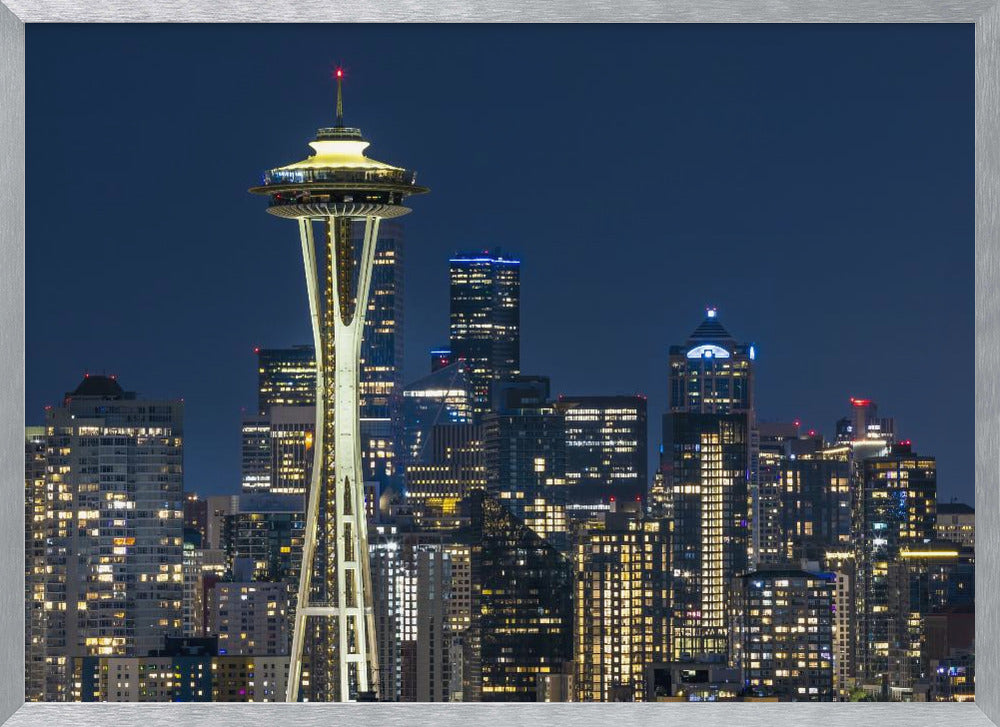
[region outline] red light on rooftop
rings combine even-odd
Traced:
[[[793,421],[794,426],[798,427],[801,426],[801,421],[797,419]]]
[[[637,502],[641,502],[641,496],[636,496],[635,501]]]
[[[856,407],[866,407],[870,405],[872,400],[868,399],[856,398],[851,397],[850,402]]]
[[[253,351],[255,354],[259,354],[260,352],[260,348],[259,346],[255,346],[253,350]]]
[[[342,79],[343,77],[343,69],[338,67],[335,72],[335,75],[337,79]]]
[[[809,430],[808,434],[810,435],[808,436],[816,436],[816,431],[814,430]]]
[[[615,497],[613,496],[612,495],[609,499],[610,502],[615,502]]]

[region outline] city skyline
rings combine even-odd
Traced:
[[[757,402],[761,421],[798,419],[832,439],[834,421],[849,413],[848,396],[870,397],[896,418],[898,432],[938,458],[942,499],[972,500],[972,159],[971,120],[971,80],[954,68],[971,69],[971,30],[890,27],[897,63],[886,76],[859,76],[867,64],[889,62],[868,29],[663,29],[680,50],[634,50],[604,67],[590,59],[572,72],[539,51],[540,30],[523,30],[527,45],[506,73],[487,68],[494,83],[510,77],[517,90],[473,93],[459,109],[443,89],[469,75],[433,56],[417,90],[389,78],[387,69],[344,32],[305,28],[348,57],[347,118],[371,130],[377,157],[410,159],[438,198],[406,230],[407,240],[422,252],[408,257],[405,384],[429,374],[428,350],[447,341],[447,259],[454,251],[500,246],[522,260],[522,372],[553,377],[552,395],[645,393],[653,421],[666,409],[667,346],[684,338],[700,308],[716,304],[727,329],[759,346]],[[239,408],[252,412],[253,346],[282,347],[309,342],[300,272],[281,227],[258,222],[246,200],[231,201],[257,174],[224,161],[206,173],[229,209],[216,233],[247,240],[244,259],[192,244],[198,226],[177,218],[93,239],[94,211],[84,214],[85,249],[104,240],[103,254],[80,256],[58,220],[44,219],[28,194],[28,221],[36,241],[28,249],[28,420],[41,424],[44,404],[57,404],[84,371],[118,373],[131,389],[154,398],[186,398],[185,487],[200,492],[230,492],[239,488]],[[609,121],[627,132],[610,171],[637,173],[628,158],[648,155],[666,163],[663,201],[628,207],[629,215],[602,213],[579,183],[567,184],[578,218],[562,215],[555,230],[525,200],[539,188],[523,166],[537,157],[557,168],[587,152]],[[74,41],[68,28],[41,31],[28,56],[52,97],[29,87],[29,170],[58,163],[63,145],[114,117],[115,104],[88,104],[73,133],[52,134],[63,103],[82,109],[78,93],[53,76],[60,58],[44,42]],[[311,89],[301,107],[232,132],[244,166],[263,159],[295,157],[315,118],[328,118],[333,102],[326,55],[299,82]],[[778,146],[792,121],[829,142],[808,167],[826,202],[779,186],[785,216],[771,188],[753,190],[757,182],[804,171],[790,157],[795,144],[820,143],[795,134]],[[94,276],[167,261],[153,246],[167,240],[178,269],[161,268],[124,307],[93,287]],[[778,51],[764,46],[768,37],[783,51],[810,52],[830,96],[782,93],[782,84],[802,79],[793,68],[769,83],[756,82],[753,71],[777,74]],[[150,47],[126,70],[126,103],[177,92],[154,61],[154,51],[168,36],[149,30]],[[656,77],[642,65],[651,58],[676,62],[682,52],[701,59],[716,51],[717,64],[685,74],[671,64],[663,86],[631,103],[626,90]],[[470,135],[449,146],[431,132],[436,124],[448,130],[495,112],[491,151],[468,157]],[[610,237],[619,251],[604,267],[620,295],[613,305],[595,306],[594,246]],[[103,168],[89,165],[95,186],[125,200],[133,193],[115,181],[133,168],[115,150]],[[847,194],[848,162],[833,158],[860,143],[884,153]],[[80,55],[85,67],[100,68],[130,43],[103,27],[103,50]],[[264,70],[260,91],[236,84],[226,93],[248,107],[276,93],[277,77]],[[455,186],[470,165],[473,172],[500,176],[480,197]],[[543,86],[565,73],[568,110],[550,107]],[[511,207],[490,199],[517,172],[524,187]],[[739,154],[725,181],[706,171],[722,152]],[[444,213],[465,204],[468,236],[446,227]],[[862,44],[857,56],[835,59],[831,52],[848,36]],[[386,120],[398,104],[423,104],[400,126]],[[232,29],[226,38],[237,49],[251,44],[251,29]],[[191,169],[176,161],[154,183],[166,185]],[[172,111],[157,121],[140,107],[137,126],[177,123]],[[192,29],[193,59],[217,58]],[[737,225],[711,219],[710,200],[730,210]],[[221,330],[220,315],[235,308],[245,316],[232,330]],[[696,152],[685,151],[698,118],[716,125],[695,137]],[[125,150],[138,141],[130,128],[112,124]],[[199,261],[222,262],[223,276],[204,277]],[[417,43],[402,30],[359,30]],[[918,167],[933,170],[933,183],[907,179]],[[943,54],[915,55],[918,45],[939,42]],[[824,232],[801,233],[808,219],[830,224]],[[505,35],[478,29],[472,36],[497,44]],[[770,149],[774,169],[750,173]],[[750,47],[749,70],[735,64],[737,51]],[[228,137],[208,130],[196,150]],[[102,317],[72,302],[88,294]],[[244,133],[262,147],[245,160]],[[783,96],[788,119],[766,109]],[[815,244],[825,241],[830,255],[815,263]],[[655,423],[648,433],[651,457],[660,438]],[[691,211],[681,206],[695,194],[706,199]],[[390,102],[382,106],[375,94],[389,85]],[[723,100],[710,90],[721,84],[733,94]],[[715,118],[733,102],[735,119]],[[700,255],[714,243],[721,260]],[[639,255],[654,255],[653,264],[635,265]],[[619,44],[630,35],[619,29],[610,35]],[[43,264],[56,252],[66,265]],[[206,84],[199,98],[219,98]],[[877,194],[882,187],[898,187],[889,198]],[[864,113],[843,110],[862,100]],[[701,257],[712,263],[686,273]],[[43,178],[29,173],[29,191]],[[590,169],[577,161],[572,176]],[[936,144],[920,144],[933,130]],[[149,233],[150,246],[133,238]]]

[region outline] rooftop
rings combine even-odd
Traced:
[[[75,390],[66,394],[66,398],[79,398],[86,397],[93,398],[116,399],[124,398],[127,394],[118,383],[115,376],[85,374],[84,378]]]

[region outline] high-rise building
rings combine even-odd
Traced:
[[[826,458],[819,452],[785,460],[781,465],[780,484],[781,499],[780,510],[781,555],[785,562],[797,563],[801,561],[820,562],[829,550],[849,550],[851,545],[852,511],[853,496],[852,492],[850,463],[842,458]]]
[[[372,296],[363,333],[359,379],[359,401],[362,466],[365,481],[378,481],[382,489],[399,486],[402,474],[398,459],[402,434],[401,396],[402,392],[402,303],[400,258],[401,234],[399,225],[385,225],[386,234],[379,238],[373,268]],[[260,379],[258,396],[261,413],[244,417],[242,425],[243,491],[292,491],[297,487],[289,477],[301,478],[312,464],[312,452],[305,452],[301,458],[294,458],[294,448],[310,447],[315,433],[315,391],[316,377],[314,347],[302,345],[287,349],[254,349],[267,360],[259,362]],[[293,472],[283,472],[275,458],[286,460],[291,456]],[[286,442],[274,442],[278,436],[286,438]]]
[[[727,625],[733,577],[747,570],[750,547],[750,489],[756,459],[753,385],[754,345],[738,343],[720,323],[715,308],[709,308],[703,321],[689,337],[685,345],[670,347],[669,412],[664,418],[662,467],[668,509],[672,515],[671,544],[671,588],[670,653],[673,661],[727,654],[729,646]]]
[[[647,416],[646,397],[641,395],[621,396],[567,396],[559,395],[555,408],[563,414],[565,424],[566,470],[567,499],[570,504],[589,504],[597,502],[607,502],[612,498],[619,502],[645,499],[648,485],[647,476]]]
[[[315,406],[316,382],[315,353],[313,346],[299,345],[288,349],[255,348],[254,352],[258,355],[258,415],[267,416],[272,406]]]
[[[539,535],[548,539],[564,552],[568,552],[568,526],[566,518],[566,435],[563,415],[548,399],[548,378],[523,376],[504,381],[493,388],[496,408],[483,418],[484,458],[487,492],[498,499],[517,518]]]
[[[246,493],[271,491],[271,444],[269,415],[254,414],[243,417],[241,424],[241,490]]]
[[[571,562],[548,542],[512,515],[500,501],[479,491],[466,498],[471,526],[454,535],[455,542],[469,547],[471,623],[464,640],[464,701],[535,701],[538,696],[538,677],[562,673],[565,663],[572,659],[572,599],[573,577]]]
[[[406,475],[406,505],[411,508],[417,524],[424,530],[454,529],[464,522],[459,507],[461,500],[471,492],[486,489],[486,476],[482,425],[468,423],[464,424],[438,424],[431,428],[429,446],[430,454],[428,463],[408,465]]]
[[[833,640],[833,686],[837,701],[848,701],[855,686],[858,649],[856,639],[858,631],[855,617],[856,609],[855,587],[856,575],[853,549],[849,548],[827,551],[820,563],[823,572],[832,574],[834,591]]]
[[[289,602],[292,594],[286,583],[278,582],[274,583],[251,581],[219,582],[210,591],[208,606],[209,617],[206,627],[206,635],[218,637],[218,654],[223,655],[287,655],[290,645]]]
[[[223,516],[221,548],[226,552],[229,574],[236,579],[261,582],[282,582],[292,587],[298,580],[302,549],[305,514],[303,497],[299,495],[279,495],[258,494],[254,495],[241,495],[232,511]]]
[[[89,375],[66,397],[62,406],[47,410],[45,423],[47,511],[41,526],[45,541],[44,572],[37,594],[43,594],[44,623],[41,630],[46,672],[46,700],[62,701],[70,698],[72,658],[92,656],[140,656],[162,647],[165,637],[182,633],[183,565],[182,402],[138,399],[134,393],[123,390],[114,377]]]
[[[974,627],[966,631],[967,639],[964,644],[952,643],[953,651],[933,642],[932,621],[934,616],[944,617],[945,628],[963,620],[974,620],[973,613],[975,586],[974,559],[972,550],[947,541],[931,541],[901,547],[898,558],[889,564],[887,574],[888,672],[881,687],[889,689],[888,697],[892,700],[897,690],[904,694],[911,693],[916,685],[932,678],[931,660],[954,657],[957,651],[972,651]]]
[[[873,400],[866,398],[851,397],[850,401],[852,408],[851,415],[836,421],[836,440],[840,443],[854,443],[863,441],[880,442],[888,444],[894,440],[894,432],[895,428],[893,418],[878,417],[877,406]]]
[[[576,694],[578,701],[644,701],[646,666],[666,659],[668,574],[669,559],[666,523],[658,520],[645,520],[635,514],[617,512],[607,514],[603,527],[590,529],[580,534],[575,543],[576,590],[574,604]]]
[[[377,528],[378,536],[372,547],[373,590],[377,617],[381,672],[381,698],[387,701],[426,702],[450,701],[450,626],[449,621],[451,570],[450,553],[440,533],[400,532],[396,527],[382,525]]]
[[[46,485],[46,427],[36,426],[25,428],[25,701],[42,701],[46,696],[46,646],[45,635],[47,616],[45,603],[46,567],[46,526],[49,498]],[[55,690],[55,685],[49,685],[48,692]]]
[[[790,553],[787,546],[786,513],[790,504],[797,515],[801,509],[785,481],[790,476],[789,469],[799,457],[808,456],[822,448],[822,438],[813,431],[801,435],[799,422],[757,422],[758,443],[757,466],[750,483],[750,526],[751,534],[749,560],[752,567],[796,562],[800,556]],[[794,532],[811,532],[811,525]],[[849,503],[846,510],[848,529],[850,507]],[[806,515],[813,511],[806,507]],[[819,557],[814,555],[811,559],[815,560]]]
[[[405,467],[417,464],[428,464],[431,460],[431,430],[438,425],[470,423],[472,414],[471,405],[471,394],[465,362],[457,362],[444,367],[404,387],[402,397],[403,436],[402,459]]]
[[[901,558],[901,551],[933,540],[936,505],[936,463],[934,458],[915,454],[908,442],[891,445],[887,454],[865,459],[859,463],[861,479],[855,493],[854,522],[854,542],[857,577],[856,589],[859,659],[858,677],[866,684],[886,689],[890,679],[890,656],[893,628],[891,608],[890,567]]]
[[[781,701],[834,701],[833,653],[834,577],[830,574],[818,574],[795,569],[769,568],[738,576],[733,600],[731,662],[742,670],[748,697],[776,697]]]
[[[473,395],[473,412],[478,416],[489,410],[492,382],[520,373],[520,261],[506,256],[499,251],[459,253],[450,260],[450,349],[452,360],[464,360],[468,366]]]
[[[938,539],[951,541],[964,547],[975,548],[975,509],[967,504],[957,502],[947,503],[938,502],[935,526],[935,532]]]

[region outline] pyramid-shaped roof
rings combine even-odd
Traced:
[[[706,314],[706,317],[692,333],[688,340],[692,342],[711,342],[734,341],[733,337],[718,320],[716,312],[714,308],[709,308]]]

